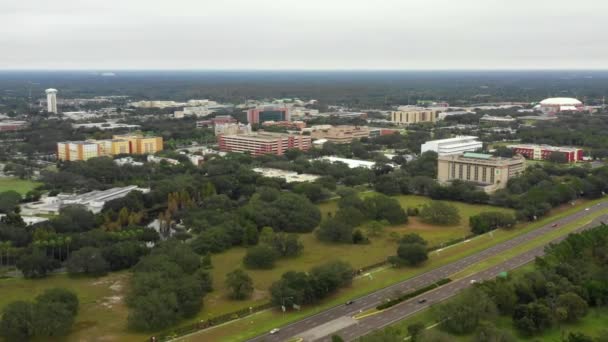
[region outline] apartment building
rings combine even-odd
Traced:
[[[466,152],[460,155],[446,155],[438,157],[438,181],[441,183],[449,183],[455,180],[459,180],[473,183],[477,185],[487,193],[491,193],[495,191],[506,187],[509,179],[522,173],[525,169],[526,165],[525,158],[518,156],[511,158],[496,157],[488,154]]]
[[[439,120],[439,113],[441,112],[435,109],[430,109],[418,107],[402,106],[396,111],[392,111],[390,117],[390,121],[396,124],[401,125],[409,125],[411,124],[428,122],[433,123]]]
[[[68,161],[83,161],[91,158],[105,156],[111,156],[121,154],[153,154],[159,151],[163,150],[163,141],[162,137],[149,137],[137,135],[114,135],[113,139],[103,140],[94,140],[67,142],[61,142],[57,143],[57,156],[59,160]]]
[[[239,135],[219,135],[218,140],[220,151],[227,152],[248,152],[255,156],[266,154],[282,155],[287,149],[298,149],[306,151],[311,147],[311,136],[276,133],[262,132]]]
[[[560,154],[564,155],[564,160],[569,163],[573,163],[582,161],[584,156],[584,152],[582,149],[574,147],[559,147],[547,145],[527,144],[518,144],[516,145],[509,145],[508,148],[512,149],[514,152],[522,155],[528,159],[537,160],[547,160],[554,154]]]
[[[322,125],[317,126],[313,126],[309,129],[312,139],[325,139],[333,143],[342,144],[346,144],[352,142],[352,140],[370,136],[370,129],[365,126],[358,126],[342,125],[338,126]]]

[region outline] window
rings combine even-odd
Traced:
[[[495,179],[495,168],[491,168],[490,181],[490,183],[494,183]]]
[[[459,174],[458,179],[463,179],[463,164],[459,164]]]
[[[477,181],[479,180],[479,166],[475,166],[474,173],[474,180]]]
[[[456,163],[452,163],[454,162],[450,163],[451,165],[451,179],[454,179],[456,175],[455,173],[456,171]]]
[[[487,182],[487,168],[485,167],[483,167],[482,176],[482,180],[484,183]]]
[[[471,165],[467,165],[466,175],[466,179],[469,180],[470,180],[471,170]]]

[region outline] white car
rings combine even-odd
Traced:
[[[585,208],[585,211],[589,211],[591,209],[589,208]]]
[[[279,328],[275,328],[269,331],[271,332],[268,333],[272,334],[275,334],[279,332],[280,330]]]

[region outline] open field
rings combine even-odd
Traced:
[[[16,178],[0,178],[0,192],[4,192],[7,191],[12,190],[16,191],[22,195],[24,195],[31,190],[42,184],[40,183],[29,180],[23,180]]]

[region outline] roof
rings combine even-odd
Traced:
[[[491,159],[493,156],[489,154],[477,153],[470,152],[466,152],[462,155],[466,158],[485,159]]]
[[[541,105],[556,105],[565,106],[569,105],[571,106],[582,105],[582,102],[574,98],[567,98],[557,97],[555,98],[549,98],[545,99],[540,102]]]
[[[54,93],[52,92],[57,93],[58,91],[58,90],[53,88],[48,88],[50,89],[46,89],[45,92],[48,93]]]

